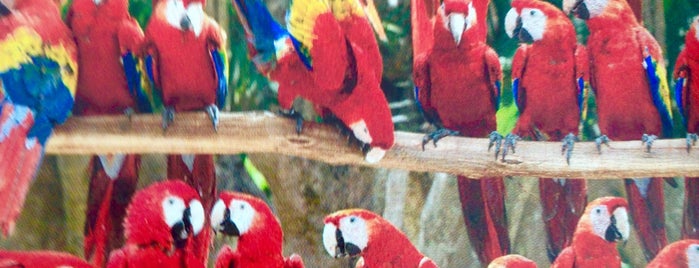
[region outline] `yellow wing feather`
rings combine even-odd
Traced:
[[[295,0],[291,6],[288,18],[288,29],[292,36],[298,40],[303,46],[309,50],[312,48],[313,42],[317,36],[313,33],[317,17],[323,14],[330,12],[330,8],[328,2],[325,0]]]

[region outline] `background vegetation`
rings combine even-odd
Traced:
[[[457,196],[455,177],[444,174],[428,174],[350,166],[333,166],[309,160],[275,155],[250,155],[246,156],[219,156],[217,170],[220,188],[252,192],[267,199],[281,220],[286,234],[285,253],[296,252],[303,256],[308,267],[348,267],[351,261],[331,259],[323,250],[321,240],[322,218],[332,211],[352,207],[367,208],[382,214],[405,232],[414,244],[443,267],[478,267],[478,262],[468,243]],[[88,179],[86,172],[88,156],[52,156],[48,155],[33,185],[14,236],[0,240],[0,247],[14,249],[47,249],[60,250],[82,255],[82,236]],[[390,41],[380,44],[385,66],[382,86],[391,104],[397,130],[426,132],[426,124],[413,103],[411,72],[412,61],[409,4],[408,0],[376,0]],[[275,110],[276,94],[247,58],[244,34],[228,1],[209,0],[207,10],[228,32],[231,64],[230,73],[231,94],[227,111],[260,110]],[[508,190],[507,205],[513,251],[532,258],[544,268],[547,264],[537,182],[534,178],[512,178],[506,180]],[[671,69],[682,46],[690,18],[699,14],[699,2],[695,0],[645,0],[644,22],[665,48],[668,65]],[[511,0],[491,0],[488,43],[500,54],[505,73],[509,75],[509,63],[517,44],[504,34],[503,21]],[[666,187],[666,221],[670,241],[678,240],[684,190],[682,184],[677,188]],[[141,172],[141,186],[165,177],[165,158],[161,155],[145,155]],[[509,89],[509,76],[504,80],[503,109],[499,114],[499,130],[506,133],[515,123],[516,114]],[[625,196],[620,179],[589,182],[588,200],[607,195]],[[630,267],[643,267],[645,263],[635,233],[629,242],[619,246],[625,261]],[[145,27],[151,11],[151,2],[146,0],[130,0],[130,12]],[[289,3],[284,0],[268,0],[267,4],[280,21]],[[587,37],[584,23],[575,19],[581,42]],[[236,241],[217,239],[215,246]],[[266,178],[268,186],[259,186],[260,177]],[[588,126],[594,124],[594,117],[587,122]],[[678,138],[685,130],[677,129]],[[587,137],[593,135],[588,127]],[[560,0],[551,1],[560,6]]]

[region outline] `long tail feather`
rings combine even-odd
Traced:
[[[573,235],[579,219],[587,205],[586,182],[581,179],[548,179],[542,178],[539,183],[540,195],[540,200],[543,210],[543,217],[547,234],[547,253],[550,261],[553,262],[561,251],[571,243]]]
[[[169,179],[178,179],[184,181],[197,190],[201,195],[202,204],[206,213],[205,226],[209,226],[209,216],[208,214],[211,209],[216,198],[216,179],[214,159],[212,155],[195,155],[191,164],[191,168],[183,159],[182,155],[168,155],[167,167],[168,165],[167,175]],[[199,235],[196,236],[194,241],[196,250],[193,254],[205,263],[207,260],[212,237],[210,228],[204,228]]]
[[[496,258],[509,253],[510,245],[508,231],[506,224],[506,216],[504,199],[505,189],[502,178],[482,178],[477,180],[459,176],[458,181],[459,191],[463,214],[470,240],[472,246],[478,255],[479,259],[482,264],[487,264]]]
[[[649,178],[647,179],[626,179],[625,184],[630,210],[636,230],[641,241],[646,259],[651,260],[661,249],[667,245],[667,239],[665,227],[664,210],[663,180],[659,178]]]
[[[88,195],[87,219],[85,225],[84,254],[91,263],[98,267],[104,266],[109,253],[114,249],[121,247],[123,243],[123,227],[122,223],[126,212],[126,208],[136,188],[138,180],[138,172],[141,158],[137,155],[125,155],[115,175],[110,175],[106,172],[98,156],[93,157],[90,163],[90,191]]]
[[[684,210],[682,230],[682,239],[699,239],[699,178],[685,178],[685,193]]]

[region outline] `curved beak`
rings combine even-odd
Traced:
[[[379,15],[373,0],[360,0],[361,5],[368,20],[370,24],[378,36],[379,40],[383,42],[387,42],[388,40]]]
[[[180,248],[184,246],[189,235],[193,233],[192,223],[190,219],[191,217],[191,210],[192,209],[188,208],[184,210],[182,221],[178,222],[171,227],[171,234],[175,242],[176,247]]]
[[[231,221],[230,214],[230,209],[226,208],[224,215],[224,221],[220,223],[218,227],[217,228],[218,231],[220,231],[225,234],[231,236],[240,236],[240,232],[239,230],[233,221]]]
[[[192,24],[191,21],[188,16],[183,16],[181,20],[180,21],[180,25],[181,29],[186,31],[187,30],[191,27]]]
[[[456,44],[459,45],[464,31],[466,29],[466,25],[467,21],[465,15],[460,13],[453,13],[448,16],[449,24],[449,29],[453,37]]]

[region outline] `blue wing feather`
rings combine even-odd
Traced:
[[[676,103],[679,110],[680,114],[683,124],[687,124],[686,120],[686,116],[684,106],[684,101],[683,99],[685,78],[681,77],[676,81],[675,86],[675,91],[674,89]]]
[[[61,124],[70,116],[74,99],[69,90],[62,80],[60,66],[57,62],[42,56],[32,57],[31,63],[22,63],[18,69],[12,69],[0,74],[6,95],[6,100],[17,107],[24,106],[30,109],[34,112],[34,123],[28,134],[29,138],[36,137],[43,146],[50,135],[54,124]]]
[[[148,97],[143,90],[141,82],[141,75],[137,67],[137,61],[135,56],[130,52],[126,52],[122,57],[123,66],[124,72],[126,77],[130,95],[135,99],[139,112],[148,113],[152,113],[152,108]]]
[[[582,113],[583,109],[584,99],[584,92],[585,82],[583,78],[581,77],[580,76],[577,80],[577,84],[578,90],[577,98],[579,111]]]
[[[424,112],[422,104],[419,99],[419,87],[415,86],[414,87],[414,91],[413,89],[414,97],[419,112],[424,114]]]
[[[217,89],[217,106],[220,108],[224,108],[225,103],[228,90],[225,72],[225,63],[221,53],[216,49],[212,49],[210,52],[212,57],[215,71],[218,79],[217,80],[218,84]]]
[[[499,108],[500,106],[500,98],[502,93],[501,90],[501,83],[500,81],[496,81],[495,84],[495,86],[497,90],[497,96],[495,96],[495,100],[494,106],[495,104],[495,108],[496,112]]]
[[[519,85],[520,81],[519,78],[514,78],[512,84],[512,90],[513,98],[518,109],[520,109],[522,108],[519,101],[519,89],[520,91]]]
[[[289,38],[293,45],[297,54],[308,69],[312,69],[310,57],[302,53],[300,49],[300,42],[278,23],[276,22],[263,2],[259,0],[235,0],[232,1],[245,28],[248,35],[248,42],[252,44],[257,52],[253,60],[257,65],[270,65],[276,62],[276,54],[278,49],[277,44],[285,38]]]
[[[153,86],[155,89],[155,81],[153,69],[153,65],[154,61],[152,55],[146,55],[145,59],[145,63],[147,76],[150,82]]]
[[[650,92],[653,102],[657,109],[660,115],[663,127],[663,134],[666,138],[672,136],[672,131],[673,125],[670,112],[663,99],[660,92],[661,82],[656,72],[656,66],[652,60],[651,56],[646,56],[644,60],[645,69],[649,84]]]

